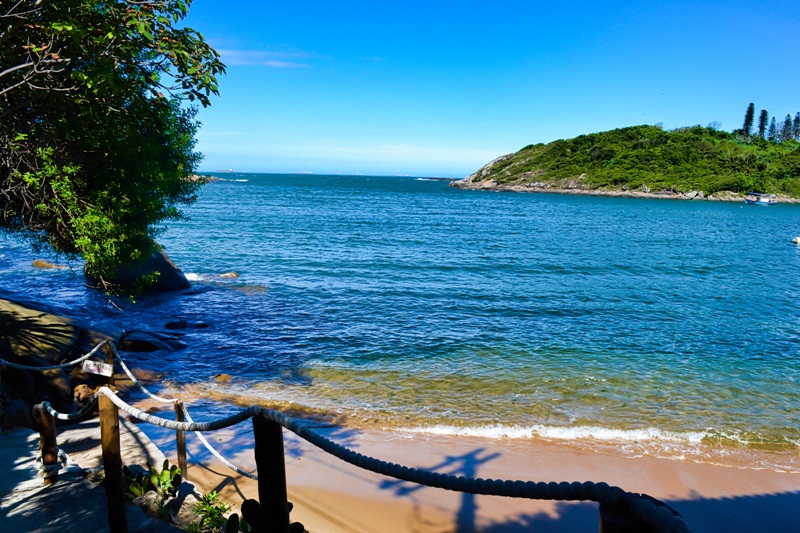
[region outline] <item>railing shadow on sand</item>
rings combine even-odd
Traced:
[[[680,514],[668,505],[645,494],[631,493],[602,482],[539,482],[474,478],[479,464],[492,460],[493,455],[479,456],[481,449],[464,457],[452,457],[434,468],[457,467],[458,476],[394,464],[357,453],[326,438],[299,419],[291,418],[277,411],[254,405],[225,418],[199,423],[193,421],[179,401],[154,396],[140,384],[124,364],[112,342],[104,341],[92,353],[105,344],[106,362],[112,364],[116,360],[132,380],[150,397],[174,405],[176,421],[151,415],[127,404],[109,386],[98,387],[81,411],[69,414],[59,413],[45,401],[34,408],[39,424],[43,474],[46,484],[57,481],[60,452],[56,444],[56,419],[76,420],[92,412],[95,402],[99,408],[102,454],[110,531],[114,533],[126,533],[124,484],[120,446],[119,410],[139,420],[175,431],[178,460],[181,471],[186,472],[186,431],[205,432],[219,430],[252,419],[257,476],[240,471],[220,456],[226,465],[257,480],[259,501],[248,500],[241,508],[253,530],[286,533],[303,530],[301,524],[290,524],[283,433],[284,428],[326,452],[356,467],[394,478],[382,484],[382,488],[396,490],[399,494],[417,490],[411,484],[461,492],[464,496],[458,520],[459,525],[469,529],[474,513],[474,495],[489,495],[543,500],[599,502],[599,531],[604,533],[637,531],[680,532],[690,531]],[[113,386],[113,373],[108,383]]]

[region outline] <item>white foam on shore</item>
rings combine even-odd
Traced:
[[[405,429],[404,431],[415,433],[439,435],[496,438],[527,439],[537,437],[552,439],[567,440],[592,439],[602,441],[629,442],[655,441],[668,442],[699,443],[710,434],[706,431],[668,432],[655,428],[646,428],[627,430],[588,426],[563,427],[542,425],[522,426],[496,424],[487,426],[469,427],[462,427],[450,425],[438,425]]]
[[[203,277],[199,274],[195,273],[185,273],[185,276],[187,280],[192,281],[202,281]]]

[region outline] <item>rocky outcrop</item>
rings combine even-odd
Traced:
[[[105,328],[101,331],[68,316],[63,311],[19,298],[8,293],[0,293],[0,357],[8,362],[28,366],[40,367],[56,365],[75,359],[86,353],[103,340],[118,340],[118,336],[110,332],[113,328]],[[0,369],[0,427],[30,426],[30,412],[33,405],[42,401],[49,401],[57,410],[72,411],[73,389],[81,383],[93,384],[97,378],[86,374],[79,368],[32,371],[5,366]],[[99,354],[96,360],[104,360],[104,354]]]
[[[35,259],[32,263],[32,268],[45,269],[49,270],[52,269],[63,269],[67,267],[55,264],[43,259]]]
[[[186,348],[186,344],[169,336],[147,331],[132,330],[124,332],[120,340],[119,349],[132,352],[150,352],[162,350],[170,352],[181,350]]]
[[[144,277],[158,274],[153,284],[146,287],[146,291],[159,292],[165,292],[188,289],[190,284],[186,277],[169,257],[160,245],[153,243],[152,250],[150,254],[142,260],[122,265],[116,268],[114,273],[104,278],[106,282],[115,284],[124,288],[137,289]],[[99,280],[89,278],[97,285]]]

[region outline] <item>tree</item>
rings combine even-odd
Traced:
[[[778,133],[777,134],[777,129],[776,122],[774,117],[772,117],[769,125],[767,137],[769,141],[775,141]]]
[[[185,99],[209,106],[211,94],[218,94],[217,76],[225,72],[218,55],[194,29],[176,27],[188,12],[190,0],[15,0],[0,7],[0,229],[22,232],[36,244],[47,244],[59,252],[84,256],[88,273],[101,277],[120,263],[139,258],[147,249],[161,222],[182,217],[179,207],[194,201],[198,184],[187,179],[194,172],[201,156],[194,151],[196,130],[195,109],[181,105]]]
[[[742,130],[742,134],[747,137],[750,137],[752,134],[752,129],[753,127],[755,110],[754,103],[750,103],[746,111]]]
[[[769,119],[768,112],[764,109],[762,109],[759,116],[758,129],[758,134],[760,138],[764,139],[766,135]]]
[[[783,126],[781,132],[781,140],[785,141],[793,139],[793,127],[791,115],[787,114],[785,118]]]
[[[800,141],[800,112],[797,112],[794,118],[793,125],[793,138],[796,140]]]

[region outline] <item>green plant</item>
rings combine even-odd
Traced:
[[[170,467],[169,463],[165,459],[161,473],[153,465],[149,465],[150,475],[150,483],[152,487],[157,493],[160,501],[163,505],[167,498],[175,495],[178,487],[182,483],[182,478],[180,469],[174,465]]]
[[[135,473],[126,466],[123,466],[123,472],[125,488],[125,495],[130,500],[140,497],[150,490],[150,479],[143,473]]]
[[[196,505],[194,510],[200,519],[198,523],[192,524],[192,531],[196,527],[198,532],[213,532],[222,531],[226,527],[227,521],[224,515],[230,510],[230,506],[219,501],[219,496],[216,491],[212,491],[204,496]]]
[[[148,465],[149,469],[149,473],[134,473],[131,469],[126,466],[123,467],[123,472],[125,483],[125,493],[127,498],[132,500],[143,495],[151,490],[156,492],[159,503],[163,506],[168,498],[174,496],[182,480],[180,469],[176,465],[170,466],[166,459],[163,464],[161,472],[151,464]]]

